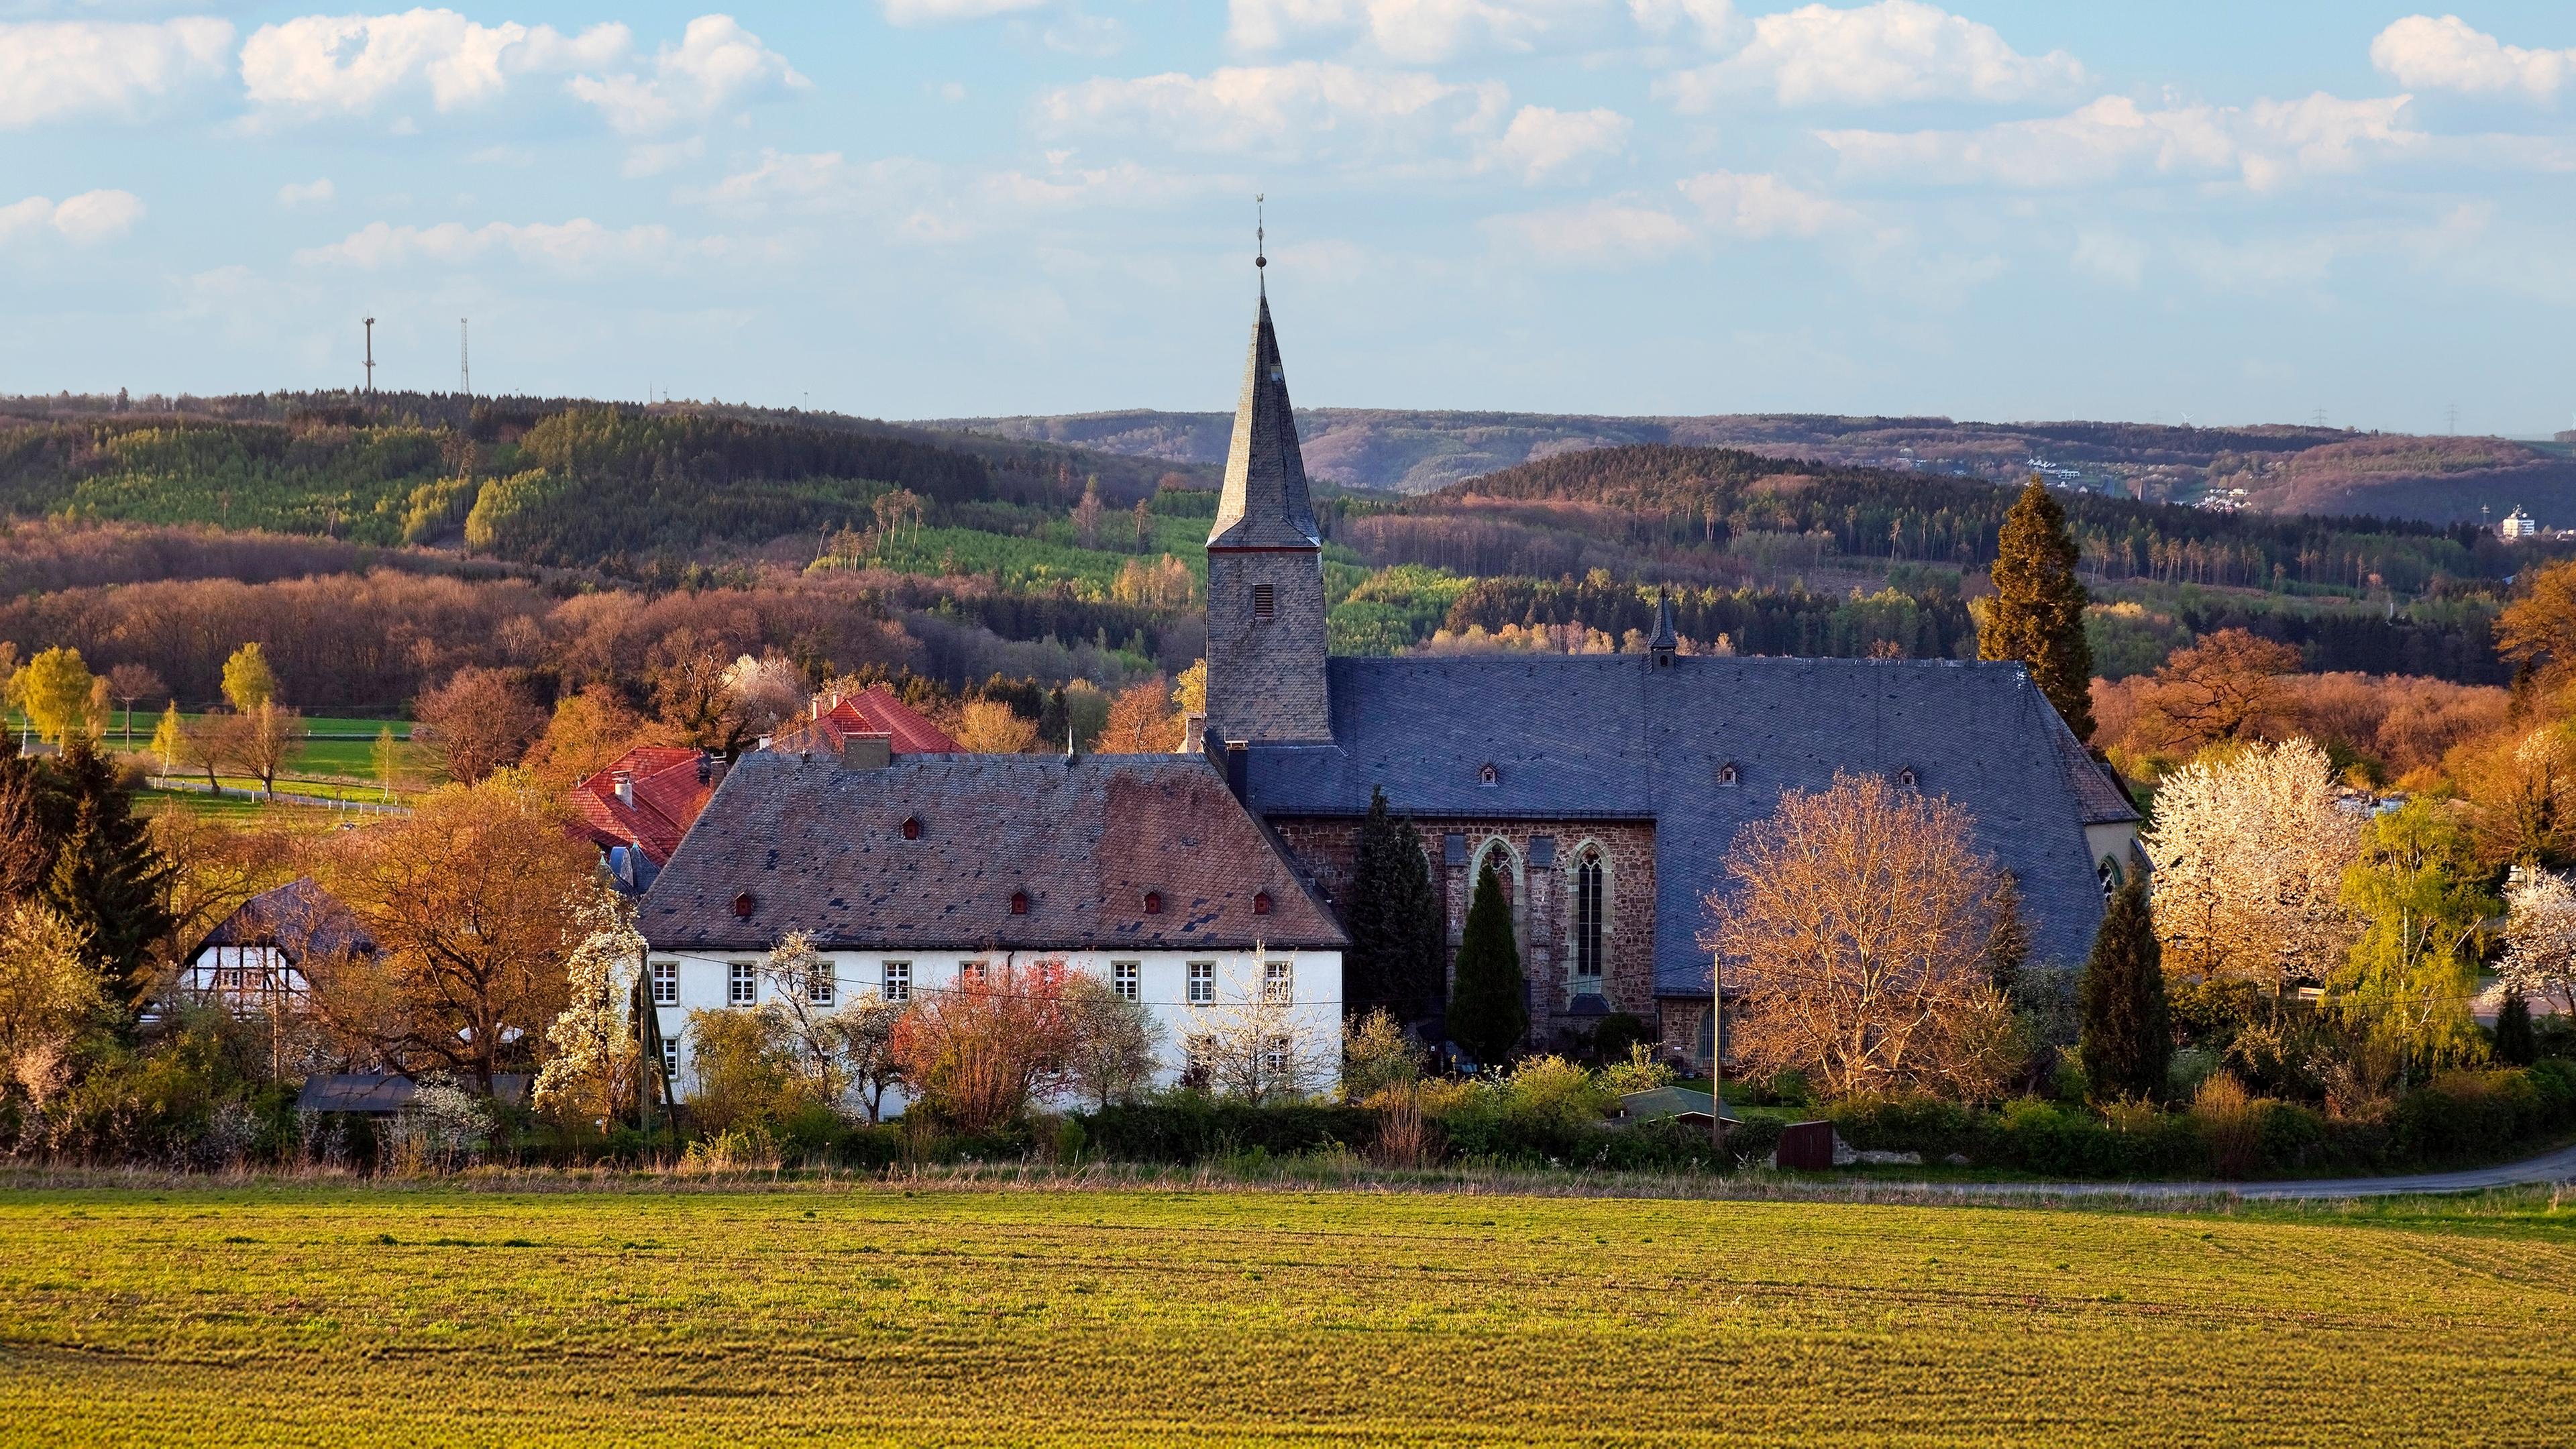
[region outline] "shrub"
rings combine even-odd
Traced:
[[[2224,1178],[2240,1178],[2250,1175],[2261,1164],[2262,1114],[2233,1076],[2222,1072],[2208,1075],[2194,1095],[2191,1112],[2207,1143],[2213,1172]]]
[[[1109,1159],[1141,1162],[1194,1163],[1257,1147],[1275,1155],[1288,1155],[1336,1144],[1356,1150],[1371,1145],[1376,1124],[1372,1114],[1357,1107],[1301,1103],[1260,1106],[1186,1090],[1165,1093],[1150,1099],[1076,1114],[1091,1150]]]

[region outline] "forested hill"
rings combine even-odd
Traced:
[[[1108,508],[1150,497],[1162,482],[1203,483],[1208,472],[1036,443],[934,435],[853,418],[678,405],[643,406],[546,399],[268,394],[216,399],[23,399],[0,403],[0,509],[12,516],[191,524],[323,536],[370,544],[459,543],[493,558],[629,572],[651,560],[697,560],[708,553],[869,526],[890,494],[905,493],[912,520],[1016,530],[1019,513],[1056,517],[1094,487]]]
[[[1736,449],[1634,446],[1563,454],[1461,483],[1402,507],[1396,514],[1426,520],[1456,517],[1509,528],[1519,521],[1503,503],[1606,507],[1625,517],[1634,545],[1729,549],[1739,555],[1815,547],[1823,554],[1974,569],[1990,561],[2014,493],[1979,481],[1920,473],[1791,462]],[[2280,517],[2151,504],[2065,489],[2059,493],[2088,570],[2101,577],[2281,590],[2437,592],[2446,584],[2497,580],[2512,572],[2521,556],[2478,527],[2363,517]],[[1524,527],[1576,516],[1544,507]]]

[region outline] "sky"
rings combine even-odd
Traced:
[[[883,0],[743,7],[513,0],[387,13],[139,0],[0,0],[0,391],[222,392],[357,385],[369,315],[382,388],[454,389],[466,317],[475,391],[719,399],[897,417],[1232,407],[1252,308],[1255,194],[1266,195],[1268,277],[1292,389],[1301,405],[1658,414],[1778,411],[2332,425],[2533,436],[2576,424],[2576,4],[2489,0],[2456,13],[2346,0],[1773,4],[1752,0]]]

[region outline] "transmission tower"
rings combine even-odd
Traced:
[[[2328,424],[2328,414],[2325,408],[2319,407],[2312,412],[2312,419],[2313,425],[2319,428],[2325,428]]]
[[[468,319],[460,317],[460,393],[468,399],[472,396],[470,373],[470,359]]]
[[[2446,411],[2447,430],[2450,435],[2456,436],[2458,431],[2457,423],[2458,419],[2458,405],[2454,403],[2449,405]]]
[[[371,316],[364,319],[365,333],[365,391],[370,398],[373,394],[372,375],[374,364],[372,358],[372,327],[375,319]]]

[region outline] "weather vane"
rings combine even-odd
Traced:
[[[1264,205],[1267,195],[1256,193],[1256,269],[1266,269],[1266,222],[1264,212]]]

